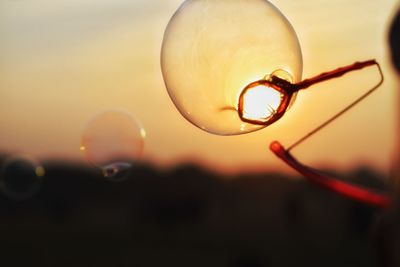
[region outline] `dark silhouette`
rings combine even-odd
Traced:
[[[392,267],[396,267],[400,266],[400,158],[397,158],[397,166],[395,166],[394,183],[393,182],[394,189],[393,189],[396,201],[390,210],[384,214],[378,222],[376,231],[377,245],[378,250],[380,253],[380,258],[383,266]],[[400,78],[400,8],[395,15],[389,28],[388,41],[390,50],[389,53],[393,66],[397,72]],[[397,156],[399,157],[400,142],[399,143]]]
[[[399,9],[394,17],[394,18],[389,30],[389,39],[390,53],[393,65],[399,74],[400,74],[400,9]]]
[[[145,164],[138,164],[131,170],[126,180],[119,182],[112,182],[101,176],[99,171],[82,166],[64,163],[45,163],[47,174],[42,182],[40,190],[31,199],[17,200],[0,195],[0,261],[3,266],[144,266],[250,266],[379,266],[372,241],[367,230],[377,214],[376,210],[328,192],[323,191],[301,179],[291,178],[276,174],[242,174],[237,176],[225,177],[193,165],[186,165],[167,170],[160,170]],[[379,174],[364,168],[351,175],[355,180],[370,186],[381,187]],[[368,173],[368,180],[362,179]]]

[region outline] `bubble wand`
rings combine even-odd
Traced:
[[[285,88],[282,92],[286,93],[289,99],[293,92],[310,87],[314,84],[341,76],[351,71],[362,69],[362,68],[375,65],[378,69],[380,74],[380,81],[373,87],[331,118],[301,138],[286,149],[277,141],[272,142],[269,149],[278,157],[291,167],[304,176],[311,182],[317,185],[344,196],[361,202],[367,204],[383,208],[387,208],[392,202],[390,197],[384,193],[379,193],[369,189],[359,186],[353,185],[349,183],[337,180],[322,174],[309,167],[301,164],[289,151],[306,140],[335,120],[345,113],[368,96],[380,86],[384,82],[384,77],[379,64],[374,59],[369,61],[359,62],[329,72],[323,73],[313,78],[305,80],[296,84],[290,84],[276,77],[272,77],[272,83],[275,87],[278,83],[280,88]],[[287,109],[286,105],[287,101],[283,101],[284,106],[280,108],[281,112],[277,112],[271,117],[270,121],[264,122],[269,124],[281,118]],[[242,108],[239,104],[239,114],[242,118],[243,114]],[[243,119],[247,121],[249,119]]]

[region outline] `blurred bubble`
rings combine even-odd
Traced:
[[[139,159],[143,152],[146,133],[144,129],[136,119],[128,113],[120,111],[107,111],[96,116],[89,121],[85,128],[82,136],[80,149],[88,162],[100,170],[105,178],[111,181],[122,181],[128,177],[129,171],[135,162]]]
[[[44,167],[39,164],[39,162],[29,156],[21,155],[15,156],[15,155],[7,158],[3,163],[1,167],[0,180],[0,189],[3,194],[7,197],[11,199],[18,200],[23,200],[27,199],[31,197],[40,189],[45,172]]]
[[[162,73],[168,92],[176,107],[185,118],[198,127],[208,132],[220,135],[230,135],[241,134],[258,130],[266,126],[243,122],[238,115],[238,105],[240,94],[248,84],[263,79],[266,75],[274,73],[293,82],[297,82],[301,79],[303,63],[299,41],[293,28],[284,15],[274,6],[266,0],[250,0],[246,1],[232,0],[186,0],[171,19],[165,31],[162,47],[161,56]]]

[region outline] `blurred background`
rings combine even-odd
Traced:
[[[141,121],[147,133],[143,160],[163,166],[192,160],[222,172],[279,170],[286,172],[287,168],[266,150],[270,141],[278,139],[287,146],[318,125],[372,86],[378,79],[377,71],[373,68],[322,84],[300,93],[290,112],[278,123],[264,130],[248,135],[228,137],[215,136],[199,130],[186,121],[175,108],[166,91],[160,69],[160,52],[164,29],[182,0],[148,1],[133,0],[102,1],[62,1],[30,0],[10,1],[2,0],[0,4],[0,99],[1,151],[27,153],[40,159],[53,158],[81,161],[80,139],[88,121],[101,112],[112,109],[125,110]],[[390,66],[386,45],[388,26],[397,1],[372,2],[339,0],[326,2],[314,1],[282,1],[272,1],[288,19],[296,30],[303,52],[303,79],[358,61],[376,58],[382,66],[386,79],[384,85],[365,102],[294,152],[313,165],[332,165],[336,168],[348,169],[363,163],[387,172],[391,161],[395,139],[395,76]]]
[[[30,193],[21,196],[4,190],[0,198],[0,260],[11,266],[157,266],[162,264],[172,266],[381,266],[379,238],[375,231],[381,212],[331,194],[306,183],[268,151],[268,144],[275,139],[289,145],[317,126],[371,87],[379,78],[375,69],[365,70],[317,86],[298,95],[295,104],[282,120],[267,129],[246,135],[225,137],[208,134],[188,123],[177,111],[165,88],[160,67],[160,51],[165,27],[182,0],[59,0],[0,0],[0,156],[2,176],[7,177],[22,168],[4,168],[10,165],[9,155],[27,155],[29,164],[24,166],[23,177],[28,172],[30,189],[14,186],[21,191]],[[303,52],[303,79],[355,62],[374,58],[381,64],[386,81],[375,93],[345,116],[293,151],[304,162],[337,174],[343,179],[381,189],[386,187],[392,171],[397,133],[397,79],[389,60],[387,41],[388,28],[398,4],[396,0],[378,1],[302,1],[274,0],[273,4],[286,16],[296,30]],[[89,163],[82,150],[82,138],[96,114],[109,110],[123,110],[140,122],[144,146],[140,163],[124,175],[124,182],[109,181]]]

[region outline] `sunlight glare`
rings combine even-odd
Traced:
[[[276,113],[278,109],[281,102],[281,94],[276,90],[272,88],[261,85],[255,87],[248,90],[243,96],[243,117],[250,120],[265,121],[269,119]]]

